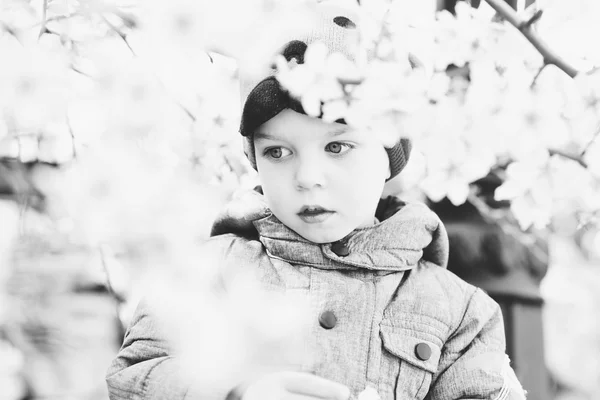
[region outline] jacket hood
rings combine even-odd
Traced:
[[[270,257],[292,263],[308,265],[323,269],[355,269],[359,268],[383,271],[399,271],[412,269],[422,260],[431,262],[445,268],[448,261],[449,250],[447,233],[438,216],[422,203],[406,203],[393,196],[380,200],[376,215],[378,222],[372,226],[355,230],[338,242],[343,242],[349,253],[344,256],[337,255],[332,249],[337,243],[316,244],[307,240],[283,224],[266,208],[260,213],[247,211],[246,215],[229,212],[220,216],[213,226],[211,235],[231,233],[248,238],[260,240]]]

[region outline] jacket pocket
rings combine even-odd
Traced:
[[[413,330],[385,325],[381,325],[380,331],[383,347],[381,375],[381,383],[388,388],[384,391],[394,393],[394,398],[398,400],[411,399],[424,399],[429,390],[433,375],[437,370],[441,352],[441,348],[430,335],[420,333]]]

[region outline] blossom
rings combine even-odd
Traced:
[[[265,32],[270,35],[274,32],[285,32],[286,24],[294,26],[305,22],[303,15],[311,1],[303,0],[274,1],[270,0],[222,0],[217,2],[204,0],[175,0],[168,2],[157,0],[139,2],[139,18],[142,39],[154,47],[158,54],[163,51],[192,55],[203,50],[215,51],[219,53],[233,56],[241,60],[248,61],[249,55],[262,53],[261,47],[270,47],[268,42],[273,40]],[[267,57],[259,57],[264,63]]]
[[[365,48],[370,48],[382,39],[382,33],[384,33],[385,26],[392,2],[389,0],[368,0],[360,3],[359,14],[360,23],[358,27],[362,44]]]
[[[600,205],[600,183],[589,171],[576,162],[557,155],[550,157],[547,152],[541,151],[529,158],[512,163],[506,169],[506,181],[496,189],[495,196],[496,200],[510,200],[512,210],[523,230],[532,225],[539,229],[545,228],[552,220],[553,215],[568,212],[572,214],[578,213],[585,214],[597,209]]]
[[[334,53],[330,54],[325,44],[317,42],[310,45],[306,51],[304,58],[304,63],[297,65],[290,65],[281,55],[277,61],[278,73],[277,78],[291,94],[300,98],[303,107],[307,114],[315,117],[321,115],[321,103],[341,99],[345,96],[342,80],[356,77],[356,68],[342,53]]]
[[[93,86],[85,90],[81,90],[81,97],[88,102],[88,112],[97,114],[103,126],[102,135],[125,136],[134,139],[144,139],[158,128],[162,128],[164,120],[172,117],[171,111],[175,105],[168,99],[167,94],[151,70],[145,65],[145,60],[130,57],[122,58],[105,52],[103,46],[89,51],[89,60],[95,63],[97,70],[94,75]],[[72,113],[72,117],[78,117]]]
[[[427,174],[420,186],[425,193],[432,201],[437,202],[446,197],[455,205],[461,205],[466,201],[470,192],[470,184],[481,178],[485,177],[495,162],[494,156],[484,149],[480,153],[475,149],[470,149],[461,142],[453,144],[447,143],[447,147],[425,152],[428,162]]]
[[[574,79],[574,81],[582,97],[583,107],[585,109],[589,109],[600,121],[600,69],[597,69],[589,73],[582,73],[577,75]]]
[[[375,135],[379,135],[382,142],[386,147],[391,147],[398,141],[401,136],[412,136],[412,132],[403,129],[405,119],[422,108],[426,103],[427,81],[421,71],[412,71],[407,62],[390,62],[374,61],[367,68],[361,83],[351,91],[351,100],[347,108],[345,119],[348,124],[360,129],[368,131]]]
[[[522,196],[516,198],[511,201],[510,209],[520,225],[521,229],[525,230],[532,226],[538,229],[543,229],[551,222],[552,212],[552,203],[549,191],[546,185],[540,184],[532,187],[530,191]]]
[[[530,155],[531,157],[512,163],[507,167],[506,172],[507,177],[505,181],[500,187],[496,189],[495,196],[495,200],[510,200],[524,194],[534,183],[547,165],[549,158],[549,154],[542,150]]]
[[[368,386],[358,395],[357,400],[380,400],[381,398],[378,393],[376,389],[371,386]]]
[[[205,247],[200,251],[187,248],[187,262],[177,264],[177,275],[165,270],[161,273],[154,273],[150,282],[148,301],[155,306],[157,322],[166,326],[178,325],[178,330],[166,330],[166,338],[172,345],[182,365],[183,378],[197,383],[198,373],[212,389],[217,388],[228,389],[237,382],[248,379],[258,371],[266,372],[308,362],[305,332],[310,323],[310,304],[305,294],[281,293],[266,291],[253,274],[246,271],[238,271],[234,274],[228,274],[227,290],[223,290],[219,271],[223,272],[222,257]],[[202,329],[207,320],[214,322],[214,329]],[[202,262],[203,268],[197,268],[197,262]],[[194,256],[189,258],[191,249]]]
[[[426,160],[426,175],[420,185],[425,194],[433,201],[439,201],[447,196],[454,205],[459,205],[465,202],[470,192],[470,184],[487,175],[496,162],[496,155],[486,142],[485,137],[469,129],[469,119],[466,112],[455,99],[449,98],[440,104],[429,108],[429,112],[424,112],[421,118],[423,132],[415,139],[415,147],[419,148]]]
[[[586,38],[600,36],[600,28],[597,23],[600,13],[600,5],[597,1],[577,0],[566,2],[552,0],[544,3],[544,14],[537,25],[537,29],[544,40],[556,53],[580,70],[587,70],[600,64],[600,56],[597,50],[586,45]]]
[[[456,14],[455,16],[446,11],[439,12],[436,16],[437,22],[434,29],[434,40],[435,46],[432,50],[435,55],[435,69],[439,71],[444,71],[450,64],[460,68],[473,58],[474,52],[482,46],[478,43],[485,38],[485,30],[487,26],[474,19],[474,10],[468,5],[461,2],[456,4]]]
[[[4,109],[4,116],[10,119],[18,131],[33,132],[43,130],[48,122],[55,122],[64,119],[68,102],[71,95],[70,90],[71,84],[68,57],[65,51],[57,46],[47,47],[40,43],[25,47],[17,43],[0,40],[0,52],[5,60],[10,60],[4,63],[0,71],[0,109]]]

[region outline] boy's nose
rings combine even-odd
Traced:
[[[316,187],[323,187],[325,184],[324,170],[322,164],[317,161],[319,160],[310,159],[312,160],[303,160],[298,163],[295,173],[295,185],[298,190],[307,190]]]

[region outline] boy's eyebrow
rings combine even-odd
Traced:
[[[255,132],[253,138],[254,140],[261,139],[277,140],[280,139],[276,136],[272,135],[268,133],[262,132]]]
[[[275,140],[281,140],[280,138],[275,135],[270,134],[265,132],[255,132],[254,135],[254,140],[260,139]],[[343,127],[335,128],[327,132],[329,136],[335,137],[343,134],[348,132],[349,128],[345,126]]]
[[[340,126],[342,127],[337,127],[329,131],[328,132],[329,135],[334,137],[337,136],[341,135],[348,132],[349,130],[350,129],[346,126]]]

